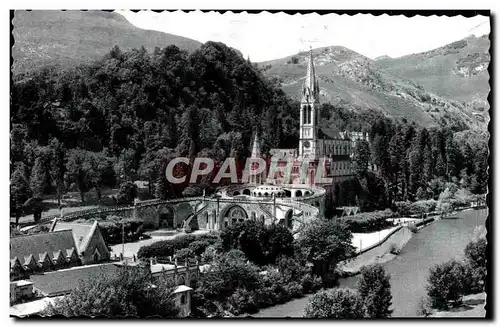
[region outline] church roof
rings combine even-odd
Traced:
[[[44,233],[22,236],[18,236],[10,238],[10,259],[17,258],[23,258],[31,256],[31,255],[37,259],[39,258],[39,254],[47,253],[51,260],[53,259],[53,253],[60,250],[65,253],[73,248],[77,249],[72,231],[70,230],[65,230],[63,231],[59,231]]]
[[[85,249],[97,226],[97,221],[95,221],[91,224],[83,223],[76,223],[60,222],[55,220],[51,227],[51,231],[62,231],[66,230],[72,231],[73,234],[80,253],[86,250]]]

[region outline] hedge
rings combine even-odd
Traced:
[[[167,240],[156,242],[150,245],[144,246],[139,249],[138,254],[138,258],[152,258],[150,257],[164,258],[172,256],[182,249],[189,249],[197,255],[203,253],[207,247],[220,241],[219,235],[210,234],[198,235],[186,234]]]
[[[394,217],[396,214],[389,209],[382,211],[366,212],[344,218],[344,222],[348,224],[350,230],[354,233],[367,233],[379,231],[393,226],[393,223],[386,220]]]

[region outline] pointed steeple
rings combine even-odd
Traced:
[[[302,101],[308,101],[306,102],[314,101],[318,101],[319,91],[319,86],[316,80],[314,64],[313,59],[312,48],[311,46],[309,53],[309,58],[308,62],[307,71],[304,83]]]
[[[252,151],[251,156],[252,158],[256,158],[260,157],[260,148],[258,136],[258,134],[256,131],[254,138],[252,147]]]

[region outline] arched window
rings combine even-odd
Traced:
[[[93,255],[93,260],[94,262],[98,262],[100,259],[100,254],[97,248],[96,248]]]

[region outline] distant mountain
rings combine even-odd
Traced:
[[[314,62],[316,67],[316,73],[319,80],[321,100],[357,111],[372,109],[379,110],[392,117],[400,117],[416,122],[422,126],[453,125],[459,128],[474,127],[482,128],[481,124],[467,109],[467,105],[461,101],[451,100],[427,89],[412,80],[403,78],[389,70],[382,67],[377,62],[346,48],[337,46],[313,49]],[[266,76],[276,78],[285,92],[292,97],[298,99],[302,85],[305,76],[308,52],[303,52],[296,55],[258,64]]]
[[[18,73],[50,64],[68,67],[98,59],[110,51],[113,46],[117,45],[123,49],[139,48],[143,46],[151,52],[156,47],[163,48],[172,44],[191,52],[198,48],[201,44],[200,42],[187,38],[156,31],[144,30],[136,27],[127,21],[122,15],[113,12],[93,11],[60,11],[39,10],[35,11],[15,11],[13,22],[14,27],[13,32],[15,43],[12,50],[14,61],[13,72]]]
[[[392,59],[387,58],[377,61],[378,66],[396,75],[413,81],[428,90],[445,97],[463,102],[468,111],[480,119],[480,115],[486,120],[485,113],[489,108],[487,97],[490,89],[489,82],[488,66],[490,61],[489,49],[490,45],[489,36],[485,35],[480,37],[470,36],[464,39],[433,50]]]
[[[383,56],[379,56],[373,59],[375,60],[375,61],[387,59],[392,59],[390,56],[386,55],[381,55]]]

